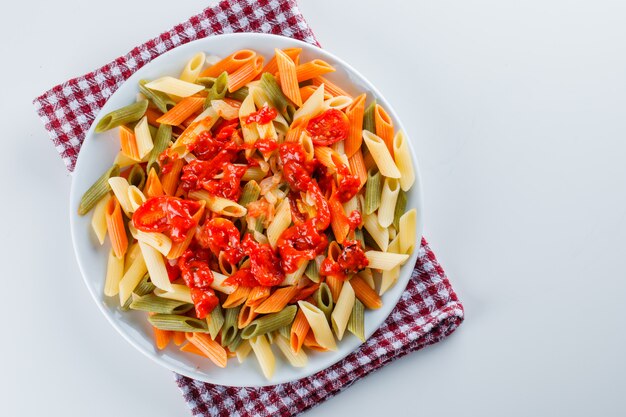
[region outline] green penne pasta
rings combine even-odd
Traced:
[[[283,326],[278,330],[278,334],[284,337],[288,340],[290,340],[291,335],[290,334],[291,330],[291,326]]]
[[[375,122],[375,115],[374,115],[376,104],[377,104],[375,99],[364,111],[363,124],[363,130],[367,130],[373,133],[376,133]]]
[[[382,187],[381,174],[377,171],[369,170],[367,174],[368,176],[367,181],[365,187],[365,201],[364,206],[365,214],[369,215],[370,214],[377,210],[380,205],[381,196],[382,192]]]
[[[149,155],[148,162],[146,168],[146,172],[150,172],[150,171],[153,166],[158,173],[159,167],[156,162],[159,156],[163,151],[169,147],[172,137],[172,126],[163,124],[161,124],[158,129],[157,133],[154,140],[154,146]]]
[[[288,123],[290,124],[295,110],[283,93],[275,78],[272,74],[265,72],[261,77],[260,85],[266,93],[271,105],[275,108],[284,116]]]
[[[139,88],[140,92],[158,108],[161,112],[165,113],[172,107],[176,105],[175,101],[171,99],[168,95],[162,92],[158,91],[151,90],[145,86],[150,80],[139,80]]]
[[[232,343],[235,339],[237,335],[238,331],[237,322],[239,313],[241,306],[238,307],[225,309],[224,314],[224,323],[222,327],[222,331],[221,336],[222,346],[227,346]]]
[[[317,306],[324,314],[329,321],[331,314],[334,307],[334,303],[330,289],[326,283],[322,283],[316,292],[314,293],[313,298],[315,301]]]
[[[209,89],[215,84],[216,78],[214,77],[200,77],[195,80],[196,85],[197,84],[199,84],[203,85]]]
[[[222,99],[226,96],[228,83],[228,76],[227,72],[224,72],[218,76],[208,92],[208,94],[204,104],[204,109],[208,108],[211,104],[211,100],[215,100]]]
[[[266,335],[267,338],[269,343],[272,344],[274,343],[274,340],[276,336],[275,331],[270,331],[272,332],[268,332]]]
[[[111,189],[107,179],[120,175],[120,169],[118,165],[114,164],[113,166],[103,173],[101,177],[97,179],[83,195],[78,208],[78,214],[82,216],[89,212]]]
[[[144,116],[148,106],[148,100],[142,100],[111,112],[102,117],[95,128],[95,133],[100,133],[121,125],[137,121]]]
[[[245,208],[250,202],[257,201],[259,197],[261,191],[259,186],[255,180],[251,180],[243,187],[241,195],[237,203]]]
[[[354,230],[355,235],[355,239],[360,242],[362,248],[363,247],[364,249],[365,245],[365,242],[363,232],[363,230],[359,228],[358,228]]]
[[[165,314],[184,314],[193,308],[193,304],[161,297],[159,297],[153,294],[149,294],[142,296],[130,297],[135,299],[130,304],[130,309]]]
[[[262,215],[260,216],[254,220],[255,222],[253,226],[252,230],[262,233],[264,229],[264,225],[265,217],[266,216]]]
[[[137,164],[134,164],[128,176],[128,181],[129,185],[133,185],[142,190],[145,184],[146,176],[145,172],[141,166]]]
[[[238,332],[235,337],[233,341],[227,346],[228,348],[231,352],[235,352],[239,347],[243,341],[242,337],[241,336],[241,332]]]
[[[248,88],[244,86],[237,90],[232,93],[227,93],[226,96],[233,99],[240,101],[242,101],[248,96],[249,92]]]
[[[320,279],[319,271],[319,267],[315,259],[313,259],[308,263],[304,273],[310,280],[314,282],[319,283]]]
[[[208,330],[211,338],[215,340],[223,326],[225,321],[223,312],[219,302],[208,317],[207,316]]]
[[[206,322],[202,320],[180,315],[156,314],[148,317],[148,321],[155,327],[162,330],[166,330],[188,332],[207,332]]]
[[[363,342],[365,342],[364,329],[364,306],[359,299],[355,299],[355,301],[347,326],[348,331],[349,331],[357,337]]]
[[[155,138],[158,130],[157,127],[154,126],[149,124],[148,127],[149,128],[151,137]]]
[[[156,286],[150,281],[150,277],[147,272],[144,276],[134,289],[133,288],[132,294],[135,294],[137,296],[144,296],[151,293],[155,290]],[[126,302],[121,308],[122,310],[126,311],[130,309],[130,305],[133,301],[132,297],[129,297]]]
[[[281,328],[282,327],[290,325],[294,320],[297,310],[297,305],[290,305],[279,312],[265,315],[265,316],[258,318],[253,321],[241,331],[241,336],[243,339],[247,339],[272,332]]]
[[[394,211],[394,217],[393,224],[396,230],[399,231],[399,220],[401,216],[405,213],[407,202],[407,196],[405,191],[401,190],[400,191],[397,198],[396,205]]]

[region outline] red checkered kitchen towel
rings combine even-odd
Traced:
[[[176,375],[176,380],[194,416],[276,416],[290,416],[298,414],[333,396],[367,374],[408,353],[439,341],[454,331],[463,320],[464,311],[444,272],[426,242],[422,240],[416,264],[408,285],[396,307],[385,322],[365,344],[344,359],[329,368],[309,377],[294,382],[259,388],[243,388],[219,386]],[[151,60],[176,46],[211,35],[236,32],[260,32],[277,34],[302,40],[312,44],[319,45],[313,33],[300,12],[294,0],[226,0],[205,10],[157,37],[135,48],[127,54],[92,72],[56,86],[34,100],[34,104],[57,150],[63,159],[69,171],[73,170],[84,137],[95,117],[107,100],[128,77]]]

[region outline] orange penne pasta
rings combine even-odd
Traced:
[[[256,57],[256,52],[248,49],[245,49],[237,51],[201,72],[200,77],[218,77],[222,72],[232,73],[245,64]]]
[[[367,152],[364,156],[363,154],[363,159],[364,165],[366,170],[371,170],[369,169],[377,168],[377,165],[371,153]]]
[[[207,355],[203,353],[200,349],[193,344],[191,343],[186,343],[186,344],[180,347],[180,350],[184,352],[192,353],[206,358],[208,356]],[[185,335],[183,332],[183,336]]]
[[[184,162],[182,159],[174,159],[170,164],[170,168],[166,173],[161,175],[161,181],[162,187],[164,194],[171,196],[175,194],[178,184],[180,177],[180,175]]]
[[[315,158],[323,165],[330,168],[334,171],[336,169],[336,165],[335,161],[341,161],[340,155],[333,149],[329,147],[323,146],[315,146],[314,149]]]
[[[246,303],[242,307],[239,312],[238,321],[238,329],[242,329],[252,322],[258,315],[254,310],[254,306]]]
[[[293,304],[297,302],[297,301],[304,300],[308,299],[319,287],[319,284],[313,284],[315,285],[311,285],[301,288],[299,288],[297,293],[291,299],[288,304]]]
[[[251,292],[252,288],[239,286],[232,293],[228,295],[228,296],[222,305],[223,308],[231,308],[236,307],[244,303]]]
[[[122,153],[130,158],[138,161],[140,159],[134,131],[126,126],[122,125],[119,129],[119,135]]]
[[[179,257],[183,254],[190,244],[193,238],[195,233],[196,227],[192,227],[186,237],[184,241],[180,242],[173,242],[170,250],[167,256],[167,259],[175,259]],[[200,201],[201,205],[197,212],[192,216],[192,220],[195,225],[199,224],[200,220],[201,220],[204,213],[206,203],[204,201]]]
[[[107,204],[105,214],[108,234],[110,238],[113,251],[117,258],[123,258],[128,247],[128,240],[125,229],[121,208],[119,202],[116,197],[112,197]]]
[[[350,157],[356,153],[361,147],[362,143],[362,129],[366,95],[365,93],[360,95],[346,108],[345,113],[349,122],[349,127],[348,136],[345,140],[344,145],[345,152],[348,157]]]
[[[351,95],[346,92],[324,77],[319,76],[311,79],[312,85],[317,86],[324,84],[324,90],[334,97],[339,96],[346,96],[351,97]]]
[[[341,278],[334,276],[327,276],[326,279],[326,283],[328,286],[331,292],[333,300],[336,303],[338,299],[340,293],[343,286],[343,281]]]
[[[153,327],[155,343],[158,349],[161,350],[165,349],[171,340],[173,335],[173,331],[164,330]]]
[[[303,345],[309,348],[310,349],[318,351],[327,351],[328,349],[319,345],[314,336],[313,332],[309,331],[306,335],[304,340]]]
[[[341,244],[345,241],[350,228],[349,222],[342,204],[334,195],[328,200],[331,217],[331,226],[332,230],[337,242]]]
[[[309,85],[300,88],[300,93],[302,101],[304,102],[316,91],[316,87]]]
[[[285,308],[285,307],[294,295],[300,290],[295,286],[288,286],[286,287],[278,288],[265,300],[261,304],[254,308],[255,313],[262,314],[274,313],[280,311]]]
[[[306,63],[296,66],[296,74],[298,82],[306,81],[318,76],[335,71],[335,68],[326,62],[317,58]]]
[[[302,50],[301,48],[288,48],[282,50],[286,55],[290,57],[297,66],[299,62],[299,57]],[[262,71],[262,73],[267,72],[274,74],[278,71],[278,66],[276,56],[274,56],[265,66]]]
[[[257,286],[253,287],[246,301],[246,305],[256,306],[266,299],[266,298],[270,296],[270,291],[271,291],[270,287],[264,286]]]
[[[181,124],[188,118],[195,114],[198,110],[202,109],[205,99],[201,97],[191,96],[183,99],[179,102],[166,113],[158,118],[156,121],[157,123],[176,126]]]
[[[383,139],[392,157],[394,156],[393,147],[394,129],[392,120],[387,113],[381,106],[377,104],[374,111],[375,121],[376,135]]]
[[[151,168],[146,181],[143,191],[144,195],[148,198],[159,196],[164,194],[161,182],[154,168]]]
[[[292,124],[286,135],[285,140],[287,142],[299,142],[302,132],[305,131],[308,121],[309,120],[302,119],[297,122]]]
[[[239,89],[244,86],[249,82],[255,79],[262,69],[264,58],[261,56],[256,56],[255,58],[247,62],[231,74],[228,77],[228,89],[231,93]]]
[[[276,56],[280,80],[281,88],[284,94],[298,107],[303,106],[296,74],[296,67],[292,59],[282,51],[276,48]]]
[[[291,348],[295,353],[299,352],[306,337],[309,332],[310,326],[303,311],[299,309],[292,324],[290,332],[290,342]]]
[[[175,331],[174,330],[172,339],[175,345],[179,346],[183,344],[185,341],[186,340],[185,333],[180,331]]]
[[[351,286],[354,289],[355,295],[364,305],[366,307],[370,309],[377,309],[382,306],[382,302],[380,297],[362,278],[355,274],[350,281]]]
[[[157,109],[149,107],[148,108],[145,114],[147,118],[149,124],[157,127],[161,124],[157,121],[163,114],[163,113]]]
[[[367,171],[361,150],[362,149],[358,149],[352,156],[348,158],[350,168],[351,172],[355,174],[359,177],[360,183],[360,189],[364,185],[367,180]]]
[[[223,347],[217,342],[212,339],[206,334],[197,332],[193,333],[188,332],[186,335],[187,340],[195,346],[218,366],[225,369],[227,362],[227,354],[225,348]]]

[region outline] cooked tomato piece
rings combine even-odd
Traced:
[[[282,233],[277,242],[277,246],[283,263],[283,270],[287,273],[295,272],[298,268],[301,261],[307,261],[313,259],[325,249],[328,245],[328,240],[326,235],[319,233],[315,226],[313,221],[310,220],[305,222],[291,227],[287,229]]]
[[[328,258],[323,261],[320,270],[320,275],[331,276],[335,276],[344,279],[349,275],[356,273],[369,265],[369,262],[358,241],[352,241],[346,240],[344,244],[344,249],[335,262]]]
[[[306,160],[306,156],[301,144],[297,143],[284,143],[280,145],[279,153],[283,166],[283,174],[293,191],[306,191],[311,181],[311,176],[315,168],[314,163],[308,162]]]
[[[349,122],[347,116],[339,110],[335,109],[329,109],[310,120],[307,125],[306,130],[311,136],[312,142],[318,146],[328,146],[339,141],[343,140],[348,136],[349,126]]]
[[[330,210],[328,202],[322,194],[321,191],[315,182],[309,183],[308,191],[313,199],[317,213],[315,218],[313,219],[313,223],[317,230],[322,231],[328,228],[331,219]]]
[[[185,239],[188,233],[196,224],[192,218],[193,214],[200,208],[200,202],[189,200],[184,200],[176,197],[166,196],[157,196],[149,199],[138,208],[133,215],[132,220],[135,227],[139,230],[146,232],[167,232],[173,241],[179,242]]]
[[[223,177],[220,179],[213,179],[207,180],[202,183],[202,187],[212,195],[221,197],[236,201],[237,201],[241,193],[240,180],[247,170],[247,166],[236,166],[231,163],[224,163],[222,166]]]
[[[280,259],[269,244],[261,244],[255,241],[250,234],[246,234],[243,240],[242,245],[244,250],[250,257],[250,268],[253,275],[260,285],[269,286],[274,286],[278,285],[283,281],[285,276],[281,264]]]
[[[240,242],[240,235],[239,231],[231,221],[223,218],[215,218],[205,222],[201,229],[197,232],[195,236],[200,246],[210,249],[215,256],[219,256],[220,251],[224,253],[226,260],[232,264],[236,264],[243,258],[244,254]]]
[[[250,268],[242,268],[232,275],[225,280],[223,284],[234,286],[251,287],[255,287],[259,285],[259,282],[257,281],[252,273]]]
[[[209,288],[205,289],[191,288],[191,297],[195,307],[196,316],[200,319],[204,319],[207,315],[211,313],[214,308],[219,304],[219,300],[215,293],[213,289]]]
[[[207,251],[202,249],[193,250],[188,248],[178,260],[177,264],[181,271],[182,277],[188,287],[193,288],[199,288],[204,289],[209,288],[214,279],[213,274],[208,263],[211,254]]]
[[[257,111],[249,114],[245,120],[246,125],[247,124],[255,123],[260,124],[266,124],[270,122],[276,118],[278,114],[274,108],[271,108],[266,104]]]

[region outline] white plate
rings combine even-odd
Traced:
[[[102,312],[123,337],[144,354],[166,368],[186,376],[215,384],[231,386],[263,386],[292,381],[305,377],[329,367],[353,351],[360,345],[360,341],[349,333],[339,342],[337,352],[310,353],[308,366],[304,368],[293,368],[283,360],[280,351],[276,348],[277,364],[276,371],[271,382],[265,379],[253,354],[241,365],[235,359],[229,360],[228,365],[225,369],[218,368],[209,361],[196,355],[181,352],[173,345],[161,352],[154,347],[152,331],[143,312],[120,311],[117,297],[108,298],[103,295],[103,289],[109,244],[99,245],[90,226],[91,213],[82,217],[76,214],[81,196],[89,187],[111,164],[120,147],[116,131],[94,134],[94,123],[87,134],[78,159],[70,195],[70,219],[73,242],[78,263],[87,287]],[[349,93],[355,96],[365,91],[370,99],[373,95],[387,111],[393,120],[396,129],[404,129],[392,107],[376,89],[361,75],[344,61],[329,53],[312,45],[281,36],[262,34],[243,33],[208,37],[176,48],[162,55],[140,69],[112,95],[102,110],[102,115],[133,102],[138,91],[137,86],[140,79],[153,79],[166,75],[178,76],[183,66],[196,52],[201,51],[220,56],[226,56],[236,50],[245,48],[252,49],[268,57],[272,56],[275,48],[302,47],[302,61],[320,58],[337,68],[337,72],[330,74],[327,78],[336,83]],[[365,311],[365,333],[368,338],[382,324],[394,307],[408,282],[418,252],[416,249],[402,270],[397,284],[383,296],[383,307],[374,311]],[[416,207],[418,214],[418,243],[421,239],[423,225],[421,186],[415,152],[411,152],[416,172],[416,182],[408,194],[407,210]]]

